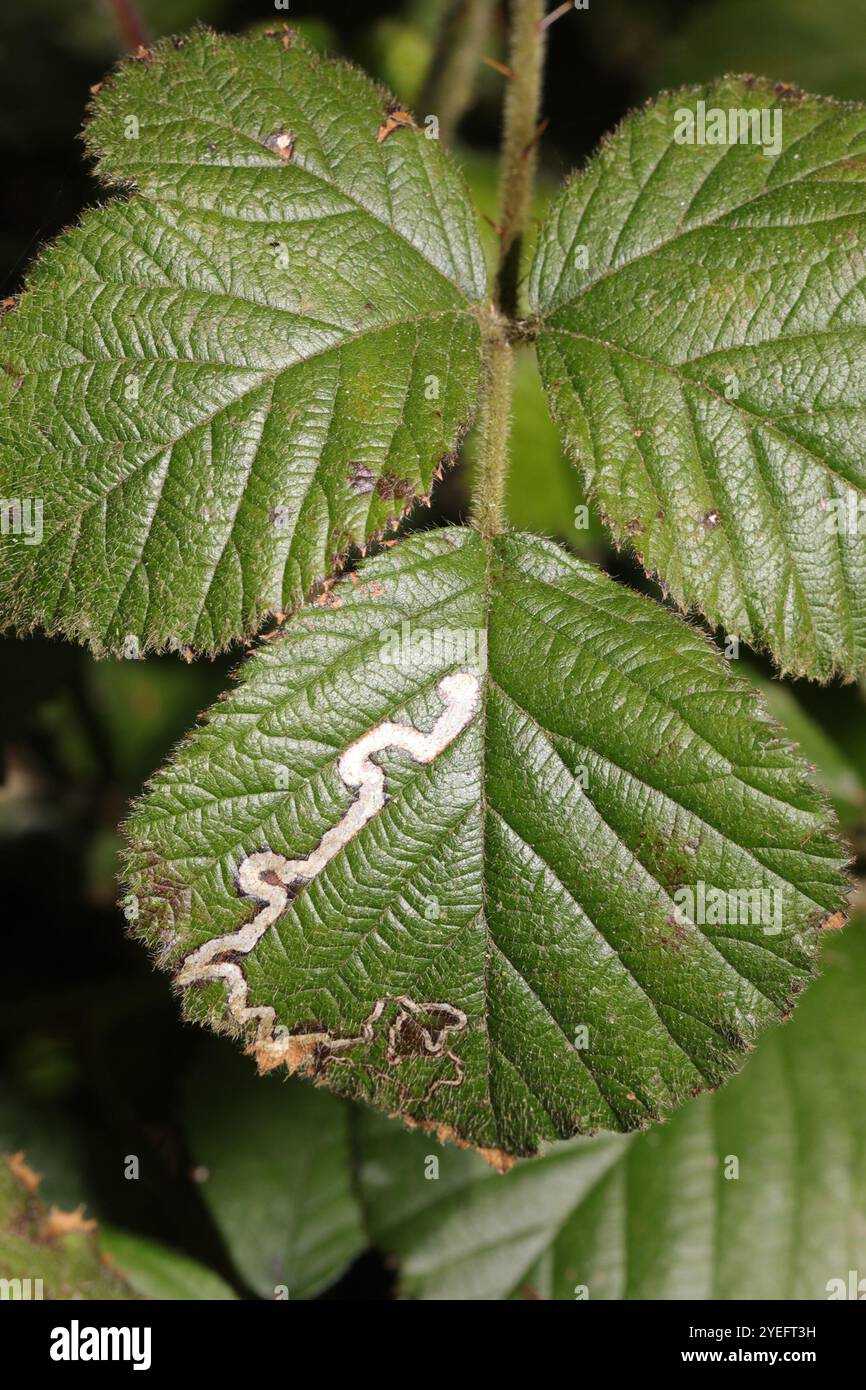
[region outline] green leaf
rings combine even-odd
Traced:
[[[136,191],[90,212],[43,257],[0,337],[0,493],[43,501],[42,544],[4,542],[0,556],[0,606],[8,622],[84,639],[98,652],[184,647],[214,651],[256,630],[267,613],[294,607],[354,543],[393,525],[415,496],[429,493],[437,465],[448,461],[473,410],[482,369],[477,306],[484,293],[484,265],[472,209],[458,169],[421,130],[399,125],[383,139],[388,95],[346,64],[328,62],[282,29],[273,36],[241,41],[201,31],[122,66],[96,97],[87,140],[104,181]]]
[[[10,1156],[0,1156],[0,1280],[4,1281],[2,1297],[60,1300],[115,1300],[132,1299],[136,1296],[101,1253],[94,1221],[88,1220],[82,1210],[66,1212],[53,1205],[49,1210],[37,1197],[39,1177],[26,1163],[21,1153]]]
[[[822,956],[826,973],[811,990],[790,1024],[771,1032],[732,1085],[683,1108],[667,1126],[633,1138],[614,1136],[556,1146],[546,1156],[498,1178],[473,1155],[448,1152],[440,1156],[438,1181],[426,1178],[427,1140],[402,1134],[364,1117],[359,1134],[360,1178],[371,1234],[380,1246],[400,1259],[402,1292],[423,1299],[575,1298],[606,1299],[822,1299],[848,1296],[849,1271],[866,1269],[866,1085],[861,1059],[866,1042],[866,939],[862,917],[838,938],[832,933]]]
[[[181,1301],[227,1301],[236,1299],[237,1295],[221,1277],[186,1254],[140,1234],[104,1225],[101,1229],[102,1244],[114,1264],[137,1294],[150,1299]]]
[[[595,501],[619,540],[630,540],[647,569],[658,573],[675,598],[753,644],[768,647],[782,668],[824,679],[866,671],[866,481],[862,445],[866,400],[863,352],[866,306],[861,291],[866,214],[866,112],[757,80],[734,78],[666,95],[625,120],[592,161],[561,193],[539,238],[530,295],[539,317],[538,356],[551,404]],[[676,143],[700,103],[710,112],[752,111],[782,125],[778,153],[771,152],[777,126],[767,126],[768,144]]]
[[[259,1081],[244,1060],[224,1049],[204,1052],[185,1080],[184,1118],[191,1152],[197,1166],[204,1169],[201,1193],[244,1281],[263,1298],[309,1299],[336,1281],[367,1245],[352,1180],[348,1108],[329,1095],[291,1082],[290,1095],[277,1094],[277,1080]]]
[[[286,1062],[344,1094],[437,1126],[480,1148],[532,1153],[541,1140],[585,1130],[638,1127],[735,1069],[765,1024],[785,1013],[811,972],[820,921],[840,904],[839,852],[821,796],[755,695],[697,630],[543,539],[513,533],[488,546],[474,531],[454,528],[411,537],[304,610],[242,667],[239,684],[157,777],[128,825],[128,918],[184,990],[187,1016],[243,1033],[263,1070]]]
[[[530,1162],[521,1162],[508,1174],[498,1175],[475,1154],[451,1150],[432,1152],[429,1137],[406,1134],[372,1115],[362,1114],[356,1119],[359,1185],[372,1241],[400,1267],[399,1287],[402,1295],[422,1299],[486,1300],[525,1296],[542,1291],[545,1297],[571,1297],[571,1290],[552,1292],[548,1271],[580,1225],[586,1206],[592,1210],[596,1191],[617,1168],[634,1140],[620,1134],[573,1140]],[[605,1296],[593,1284],[592,1297]]]

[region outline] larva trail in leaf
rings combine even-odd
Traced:
[[[240,864],[237,877],[240,892],[261,905],[253,919],[234,932],[210,940],[188,955],[175,979],[182,988],[221,979],[226,986],[228,1015],[241,1027],[257,1023],[253,1048],[263,1071],[285,1060],[293,1068],[303,1059],[298,1038],[280,1036],[272,1006],[250,1007],[246,977],[234,956],[246,956],[283,913],[292,896],[319,873],[386,804],[386,780],[384,770],[372,760],[375,755],[393,749],[403,751],[419,764],[431,763],[469,724],[480,707],[480,679],[475,673],[459,672],[442,678],[436,687],[445,707],[427,734],[412,725],[382,721],[349,746],[336,764],[342,781],[355,795],[343,818],[322,836],[320,843],[307,857],[291,859],[267,849],[249,854]],[[455,1019],[446,1032],[466,1025],[466,1017],[461,1011],[451,1009]],[[311,1033],[304,1035],[307,1051],[329,1035]],[[369,1026],[358,1038],[339,1040],[342,1045],[370,1040]],[[450,1008],[445,1005],[421,1005],[425,1009]],[[379,1000],[377,1020],[386,1001]]]

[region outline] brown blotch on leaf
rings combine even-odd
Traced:
[[[295,147],[295,135],[293,131],[283,128],[273,132],[262,140],[263,146],[283,160],[287,162],[293,158]]]
[[[313,1031],[302,1031],[287,1034],[278,1039],[254,1043],[247,1049],[247,1053],[255,1058],[259,1073],[264,1074],[279,1066],[285,1066],[290,1075],[305,1067],[314,1059],[317,1052],[330,1041],[330,1035],[326,1032],[314,1027]],[[309,1028],[310,1024],[302,1027]]]
[[[6,1157],[6,1163],[15,1180],[31,1195],[36,1193],[43,1177],[28,1165],[23,1151],[19,1151]]]
[[[46,1240],[59,1239],[74,1234],[88,1234],[94,1232],[97,1228],[96,1219],[84,1218],[84,1204],[71,1211],[65,1211],[53,1205],[45,1217],[41,1227],[41,1234]]]
[[[497,1148],[490,1148],[480,1147],[477,1151],[484,1160],[490,1166],[500,1173],[505,1174],[513,1167],[516,1161],[515,1156]],[[466,1146],[461,1143],[461,1147]]]
[[[719,525],[721,520],[721,513],[716,509],[705,512],[700,519],[701,524],[705,530],[709,530],[713,529]]]
[[[388,472],[381,475],[375,485],[375,491],[382,498],[388,500],[405,498],[413,492],[413,486],[410,480],[401,478],[393,472]]]
[[[280,30],[272,29],[265,31],[265,37],[279,39],[284,50],[288,51],[292,46],[296,37],[296,31],[284,22]]]
[[[846,911],[839,910],[827,916],[818,924],[820,930],[838,930],[842,928],[846,925],[848,919]]]
[[[460,1149],[475,1149],[485,1161],[499,1173],[507,1173],[515,1164],[516,1156],[498,1148],[478,1147],[465,1140],[453,1126],[444,1123],[428,1121],[419,1121],[409,1116],[396,1113],[390,1117],[401,1119],[406,1127],[411,1130],[419,1129],[436,1137],[440,1143],[452,1142]]]
[[[414,120],[409,112],[400,107],[399,103],[393,102],[386,107],[385,119],[377,131],[377,143],[381,144],[395,131],[401,128],[408,128],[417,129]]]
[[[315,606],[326,607],[330,609],[336,610],[342,607],[343,601],[340,595],[331,589],[327,589],[313,600]]]
[[[389,1031],[389,1061],[398,1061],[411,1057],[421,1057],[438,1054],[444,1048],[448,1033],[455,1030],[455,1012],[449,1008],[439,1009],[432,1007],[416,1016],[404,1009],[400,1013]]]
[[[348,465],[348,476],[350,489],[356,495],[370,495],[377,486],[375,471],[368,466],[363,464],[353,462]]]
[[[689,930],[686,924],[673,914],[668,914],[665,919],[666,926],[669,930],[659,929],[655,935],[655,939],[660,947],[668,949],[675,954],[681,954],[690,944]]]
[[[366,583],[361,582],[360,578],[356,573],[350,572],[348,576],[357,594],[376,599],[383,597],[385,593],[385,587],[380,581],[376,580]]]
[[[393,1060],[400,1060],[411,1057],[423,1057],[427,1051],[425,1030],[413,1018],[403,1015],[393,1027],[391,1037],[391,1052]]]

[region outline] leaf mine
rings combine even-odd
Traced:
[[[282,1064],[319,1084],[494,1155],[496,1163],[575,1133],[641,1128],[740,1067],[765,1026],[787,1017],[810,977],[823,923],[843,907],[842,853],[821,795],[753,691],[694,627],[540,538],[514,533],[489,543],[465,527],[420,533],[368,561],[291,617],[241,668],[239,683],[155,779],[128,824],[127,881],[135,907],[131,928],[175,977],[187,1017],[235,1034],[266,1071]]]

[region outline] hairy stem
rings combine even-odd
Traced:
[[[522,237],[530,211],[537,156],[536,132],[538,125],[546,31],[542,26],[544,15],[544,0],[513,0],[509,63],[513,73],[506,93],[504,115],[499,218],[501,240],[496,285],[496,304],[511,319],[518,314],[518,282]]]
[[[459,122],[471,101],[475,75],[482,49],[490,29],[495,0],[451,0],[444,18],[425,84],[417,104],[420,118],[432,113],[438,117],[440,139],[447,146],[452,143]]]
[[[507,474],[511,400],[511,379],[513,351],[509,342],[507,322],[495,309],[491,309],[483,326],[486,353],[487,377],[481,407],[479,431],[479,452],[476,483],[472,498],[471,523],[485,539],[492,539],[505,530],[505,486]]]
[[[536,159],[536,135],[541,87],[545,38],[543,26],[544,0],[512,0],[512,22],[509,60],[512,72],[505,100],[501,165],[500,218],[501,244],[492,305],[482,321],[487,373],[481,408],[479,457],[470,518],[473,526],[488,540],[505,530],[505,489],[507,474],[511,403],[512,346],[518,305],[518,276],[522,236],[530,210]]]
[[[150,34],[134,0],[109,0],[109,5],[121,40],[128,51],[136,52],[139,47],[147,47],[151,41]]]

